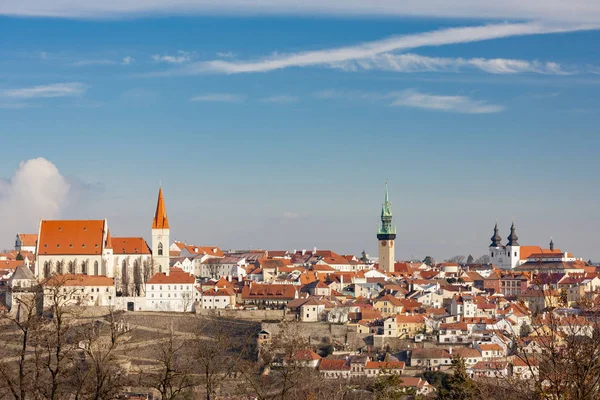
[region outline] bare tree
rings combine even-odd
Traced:
[[[172,326],[165,341],[160,343],[154,347],[155,360],[158,366],[152,371],[142,372],[142,379],[149,386],[156,389],[160,394],[162,400],[172,400],[183,399],[190,395],[192,388],[197,384],[197,380],[193,374],[193,367],[194,361],[188,343],[184,340],[177,337]]]
[[[463,264],[466,258],[466,256],[462,255],[457,255],[445,260],[445,262],[454,263],[461,265]]]

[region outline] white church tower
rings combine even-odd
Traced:
[[[167,274],[169,273],[169,261],[170,229],[163,196],[162,187],[159,190],[157,205],[152,227],[152,254],[155,272],[163,272]]]
[[[508,256],[508,260],[510,261],[510,268],[511,270],[520,265],[520,245],[518,242],[518,237],[516,234],[514,220],[511,226],[511,232],[508,238],[508,242],[506,248]]]

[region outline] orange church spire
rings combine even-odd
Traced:
[[[158,200],[156,210],[155,216],[153,222],[152,229],[169,229],[168,216],[167,218],[166,209],[164,204],[163,191],[162,193],[162,186],[159,190]]]
[[[110,233],[110,229],[108,229],[107,232],[106,246],[104,247],[107,249],[112,249],[112,241]]]

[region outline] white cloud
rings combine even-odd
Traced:
[[[503,111],[504,107],[500,105],[491,104],[485,101],[471,99],[470,97],[464,96],[432,95],[432,94],[423,93],[413,90],[407,90],[401,92],[390,94],[394,98],[391,104],[393,106],[399,106],[416,108],[450,112],[472,114],[480,114],[495,113]]]
[[[221,14],[232,15],[320,15],[363,16],[394,16],[450,18],[468,18],[561,21],[600,22],[600,3],[596,0],[508,0],[500,1],[464,0],[449,1],[445,0],[308,0],[263,0],[259,1],[237,0],[218,1],[212,0],[116,0],[91,1],[71,0],[52,1],[43,0],[0,1],[0,14],[9,15],[84,18],[112,18],[126,16],[147,17],[157,15]]]
[[[190,101],[195,102],[217,102],[234,103],[241,102],[245,100],[245,96],[237,94],[227,93],[205,93],[207,94],[198,95],[191,98],[190,97]]]
[[[128,65],[132,64],[135,60],[136,59],[130,56],[127,56],[122,59],[122,65]]]
[[[503,111],[506,107],[494,104],[481,100],[474,100],[467,96],[455,95],[439,95],[423,93],[413,89],[407,89],[407,90],[383,93],[376,93],[349,91],[325,90],[314,93],[314,97],[325,100],[338,99],[357,100],[375,103],[384,102],[392,106],[398,106],[450,112],[470,114],[478,114],[495,113]]]
[[[217,57],[222,58],[234,58],[234,54],[230,51],[228,52],[217,52],[216,55]]]
[[[371,60],[386,54],[418,48],[474,42],[518,36],[556,33],[576,31],[596,28],[600,26],[546,24],[537,22],[532,23],[494,24],[479,26],[448,28],[434,31],[403,35],[357,45],[320,50],[286,54],[278,54],[270,57],[247,61],[232,61],[216,60],[192,63],[185,66],[165,72],[164,74],[181,74],[222,73],[230,74],[266,72],[286,68],[316,66],[337,66],[350,62],[360,62],[364,60]],[[495,66],[475,59],[470,64],[481,69],[500,70],[502,62]],[[505,63],[504,67],[515,68],[515,65],[510,66]],[[444,59],[439,59],[437,64],[444,63]],[[545,68],[552,68],[550,64]]]
[[[32,234],[37,232],[40,218],[51,219],[58,218],[66,205],[71,186],[53,163],[43,158],[37,158],[21,162],[13,177],[2,181],[0,188],[0,243],[2,248],[13,242],[15,234],[23,232]]]
[[[60,83],[13,89],[8,89],[0,90],[0,97],[3,96],[13,98],[20,98],[24,99],[37,98],[52,98],[57,97],[78,96],[83,94],[87,88],[84,84],[76,82],[69,83]]]
[[[71,65],[74,66],[78,67],[87,66],[94,66],[111,65],[115,65],[118,63],[113,60],[105,59],[91,59],[89,60],[80,60],[72,63]]]
[[[494,74],[506,74],[529,73],[561,75],[566,75],[575,71],[566,69],[554,62],[546,62],[496,58],[496,59],[473,58],[469,59],[459,58],[429,57],[410,53],[402,54],[382,53],[369,58],[329,64],[330,67],[337,68],[348,71],[373,70],[391,71],[404,73],[423,72],[457,72],[467,69],[475,69]]]
[[[160,55],[156,54],[152,56],[153,61],[158,62],[162,62],[172,64],[179,64],[188,62],[192,59],[190,53],[182,51],[178,51],[177,56],[165,55]]]
[[[274,96],[269,96],[261,99],[260,101],[264,103],[275,104],[289,104],[298,101],[298,97],[289,95],[272,95]]]

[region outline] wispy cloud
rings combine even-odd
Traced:
[[[87,86],[78,82],[73,82],[69,83],[59,83],[22,88],[0,90],[0,95],[7,97],[14,98],[28,99],[35,98],[52,98],[59,97],[78,96],[83,94],[87,88]]]
[[[423,93],[413,90],[404,91],[392,94],[395,98],[390,105],[395,106],[399,106],[450,112],[472,114],[480,114],[495,113],[503,111],[505,107],[500,105],[492,104],[485,101],[472,99],[467,96],[461,96],[438,95]]]
[[[81,60],[74,62],[70,65],[77,67],[92,66],[111,66],[122,65],[127,66],[132,64],[136,60],[130,56],[126,56],[119,61],[111,59],[91,59]]]
[[[298,97],[289,95],[272,95],[274,96],[270,96],[260,99],[260,102],[272,104],[289,104],[298,101]]]
[[[352,91],[348,92],[336,90],[326,90],[315,92],[314,97],[325,100],[337,99],[360,100],[375,103],[383,102],[390,106],[401,107],[407,107],[467,114],[480,114],[495,113],[503,111],[505,107],[501,105],[493,104],[484,100],[476,100],[464,95],[444,95],[424,93],[414,89],[407,89],[407,90],[382,93],[356,92]]]
[[[162,55],[156,54],[152,56],[153,61],[158,62],[162,62],[172,64],[179,64],[188,62],[191,60],[191,56],[189,52],[178,51],[176,56],[170,55]]]
[[[229,93],[205,93],[207,94],[198,95],[191,98],[190,97],[190,101],[195,102],[215,102],[232,103],[236,103],[243,102],[246,97],[242,95]]]
[[[234,58],[234,56],[233,52],[229,51],[230,52],[217,52],[216,55],[217,57],[222,58]]]
[[[464,70],[475,69],[493,74],[505,74],[532,73],[554,75],[565,75],[577,72],[572,68],[565,69],[559,63],[497,58],[493,59],[477,58],[467,59],[463,58],[429,57],[411,53],[403,54],[382,53],[369,58],[329,64],[330,67],[337,68],[348,71],[373,70],[391,71],[404,73],[425,72],[458,72]]]
[[[339,66],[345,63],[376,59],[383,55],[417,48],[475,42],[517,36],[547,34],[592,29],[600,26],[543,24],[545,23],[530,23],[494,24],[478,26],[450,28],[427,32],[397,36],[353,46],[333,48],[323,50],[274,55],[270,57],[247,61],[234,61],[216,60],[193,63],[165,72],[164,75],[175,74],[190,75],[208,73],[219,73],[232,74],[265,72],[294,67],[325,66]],[[513,70],[518,68],[514,62],[472,59],[467,63],[472,66],[490,71]],[[435,62],[431,60],[421,59],[421,63],[425,62],[441,64],[447,63],[451,64],[451,60],[440,59]],[[551,69],[553,65],[546,65],[545,69]]]
[[[383,0],[361,1],[335,0],[263,0],[259,2],[243,0],[216,1],[212,0],[112,0],[95,1],[66,0],[58,1],[36,0],[0,1],[0,14],[6,15],[81,18],[149,17],[160,15],[227,14],[232,15],[331,15],[354,16],[393,16],[451,18],[472,18],[506,20],[529,20],[595,22],[600,21],[600,3],[595,0],[549,0],[545,1],[527,0],[506,0],[502,2],[474,0],[457,0],[450,2],[446,0],[430,0],[426,1],[412,0]]]

